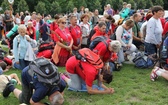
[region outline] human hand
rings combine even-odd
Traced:
[[[21,85],[21,82],[19,80],[18,85]]]
[[[26,40],[30,42],[31,41],[30,37],[26,37]]]
[[[16,64],[19,64],[19,61],[17,61]]]

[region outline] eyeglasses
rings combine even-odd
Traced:
[[[66,24],[66,22],[61,22],[62,24]]]

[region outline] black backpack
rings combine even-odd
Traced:
[[[104,36],[99,36],[97,37],[91,41],[90,46],[89,44],[89,49],[93,50],[97,45],[99,42],[103,42],[106,46],[107,48],[108,46],[107,42],[108,38]]]
[[[60,82],[60,75],[58,71],[58,69],[53,63],[48,60],[44,58],[38,58],[36,59],[29,64],[29,73],[32,77],[33,79],[35,78],[39,79],[37,80],[47,86],[58,86]]]

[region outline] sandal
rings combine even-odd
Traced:
[[[158,76],[156,73],[160,68],[159,67],[155,67],[152,71],[150,75],[151,82],[152,81],[156,81],[154,80],[159,77]]]

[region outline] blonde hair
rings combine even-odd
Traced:
[[[33,26],[33,24],[30,20],[27,24],[28,26],[31,25]]]
[[[25,25],[22,24],[18,26],[18,32],[21,30],[25,30],[26,32],[27,29]]]
[[[58,19],[58,24],[59,24],[64,21],[66,21],[66,18],[64,17]]]
[[[53,100],[51,101],[51,105],[62,105],[64,101],[64,99],[61,93],[58,92],[58,93],[53,96]],[[59,101],[63,100],[62,101],[62,102]]]
[[[120,42],[116,40],[112,40],[110,43],[111,49],[112,47],[113,52],[117,52],[115,53],[119,52],[119,51],[121,47],[121,43]]]

